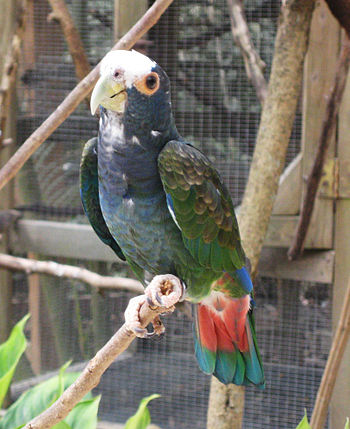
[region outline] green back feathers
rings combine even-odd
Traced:
[[[159,170],[164,189],[168,196],[168,202],[169,210],[173,212],[175,220],[182,232],[185,245],[197,261],[205,268],[211,268],[214,272],[234,271],[243,267],[245,263],[245,257],[241,244],[238,227],[231,199],[226,187],[222,184],[219,175],[210,162],[199,150],[188,144],[177,141],[170,141],[161,152],[158,159]]]

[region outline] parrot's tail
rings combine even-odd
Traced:
[[[265,387],[264,373],[255,335],[254,321],[250,306],[250,296],[246,295],[241,298],[231,298],[221,292],[213,291],[209,297],[196,305],[194,330],[195,334],[195,352],[200,367],[205,373],[214,375],[224,384],[233,383],[239,385],[245,385],[252,383],[261,388]]]

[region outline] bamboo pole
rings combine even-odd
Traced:
[[[348,342],[350,334],[350,277],[349,279],[347,289],[344,299],[340,317],[335,333],[325,369],[321,381],[311,419],[311,429],[320,429],[324,428],[328,412],[329,403],[331,399],[335,384],[346,346]]]

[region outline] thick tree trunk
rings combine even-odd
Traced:
[[[303,74],[303,65],[308,43],[308,36],[314,4],[314,0],[288,0],[283,2],[275,45],[275,49],[267,97],[264,104],[256,145],[247,185],[239,217],[239,223],[243,242],[246,253],[251,262],[253,278],[255,276],[262,247],[265,237],[278,187],[279,178],[282,172],[285,162],[285,158],[300,93]],[[244,389],[240,387],[223,385],[213,380],[211,388],[208,413],[208,429],[226,428],[237,429],[242,427],[244,396]]]

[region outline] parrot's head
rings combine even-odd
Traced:
[[[91,113],[94,114],[100,105],[108,111],[112,111],[122,117],[124,122],[137,126],[157,131],[161,131],[167,128],[172,121],[170,94],[170,84],[168,76],[158,64],[146,56],[136,51],[115,50],[108,53],[102,61],[100,69],[100,77],[93,90],[91,97]]]

